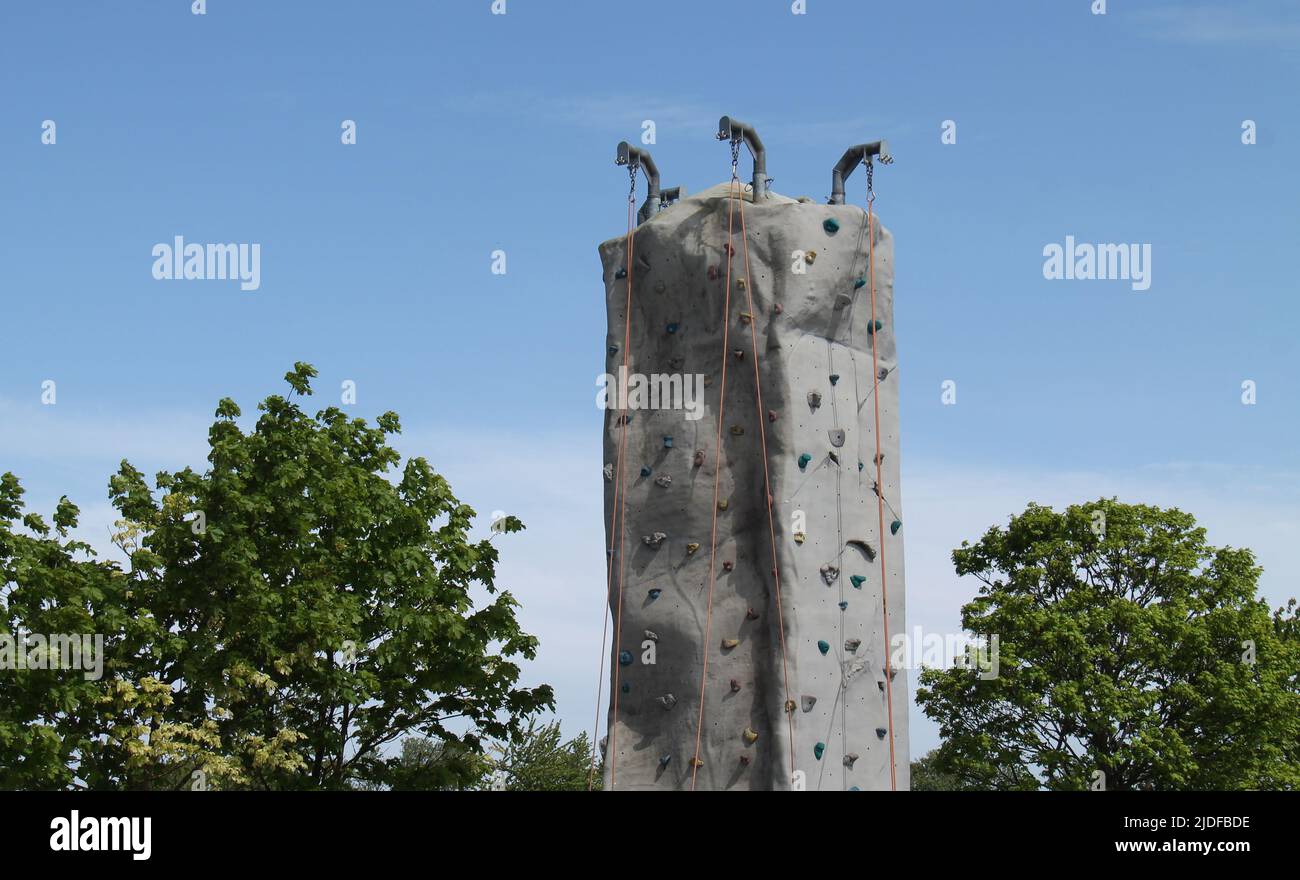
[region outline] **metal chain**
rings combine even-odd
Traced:
[[[629,170],[630,188],[628,198],[629,203],[635,204],[636,183],[637,173],[639,167],[639,163],[629,163]]]
[[[739,137],[731,139],[732,177],[737,179],[738,175],[737,169],[738,167],[738,161],[741,143],[741,139]]]
[[[873,184],[873,176],[874,166],[868,157],[864,162],[866,168],[867,200],[869,204],[873,202],[875,198]]]

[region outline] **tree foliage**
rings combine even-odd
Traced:
[[[1099,779],[1107,789],[1235,789],[1300,787],[1300,636],[1294,602],[1274,613],[1255,595],[1259,569],[1250,550],[1210,546],[1194,518],[1183,511],[1103,500],[1058,511],[1032,504],[1004,528],[991,528],[977,544],[965,543],[952,554],[958,574],[977,577],[981,585],[975,599],[962,608],[963,628],[976,634],[999,637],[999,675],[989,680],[964,667],[923,671],[917,697],[927,716],[939,722],[944,742],[933,759],[936,767],[974,788],[1086,789]]]
[[[420,736],[464,755],[482,754],[485,740],[519,735],[525,717],[554,704],[550,687],[521,688],[518,660],[534,658],[538,642],[516,622],[517,602],[494,584],[497,549],[468,535],[474,513],[422,457],[401,461],[387,439],[401,429],[396,414],[384,413],[372,426],[331,406],[310,417],[294,399],[310,395],[315,369],[300,362],[285,378],[292,392],[267,398],[251,431],[240,429],[240,408],[229,398],[218,403],[206,469],[157,473],[152,486],[125,460],[110,481],[110,498],[122,517],[116,539],[129,561],[126,568],[96,559],[90,547],[67,538],[78,511],[64,499],[51,530],[33,514],[22,518],[18,481],[7,473],[0,485],[0,569],[7,586],[1,622],[12,631],[103,633],[107,658],[103,680],[90,682],[63,670],[0,679],[0,784],[15,787],[166,788],[193,786],[277,789],[346,788],[359,780],[400,787],[410,784],[409,770],[388,746],[407,737]],[[503,531],[523,528],[510,516]]]

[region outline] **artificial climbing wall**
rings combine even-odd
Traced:
[[[897,357],[893,329],[893,237],[857,206],[817,204],[776,195],[744,206],[750,273],[746,273],[739,215],[727,251],[730,189],[725,184],[681,201],[636,228],[627,365],[631,374],[704,374],[704,416],[693,421],[679,408],[618,410],[613,396],[604,421],[605,511],[611,571],[610,612],[619,625],[612,644],[605,786],[616,789],[690,789],[697,789],[812,790],[891,789],[891,738],[895,787],[908,788],[907,675],[897,668],[888,682],[880,552],[884,553],[890,635],[904,633],[903,516],[899,486]],[[608,316],[607,371],[616,375],[623,364],[628,294],[624,236],[601,244]],[[883,535],[877,508],[872,346],[877,346]],[[779,610],[767,512],[760,421],[766,435],[781,600]],[[620,443],[624,429],[624,522],[612,528]],[[867,234],[873,234],[877,327],[870,325]],[[763,411],[757,403],[750,321],[757,336]],[[715,510],[717,544],[711,612],[708,586]],[[725,395],[723,402],[724,328],[727,333]],[[721,446],[717,442],[719,407],[723,407]]]

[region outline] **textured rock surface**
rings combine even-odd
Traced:
[[[705,416],[692,422],[681,409],[631,410],[623,472],[627,503],[620,550],[613,532],[611,608],[622,631],[611,653],[611,699],[605,785],[619,789],[689,789],[699,719],[701,673],[707,653],[697,789],[790,789],[799,775],[806,790],[889,789],[890,745],[880,558],[868,558],[884,547],[891,635],[904,633],[903,533],[899,485],[897,359],[893,330],[892,236],[875,223],[876,332],[871,334],[869,288],[855,283],[867,277],[866,213],[861,207],[821,205],[774,195],[744,208],[751,273],[747,278],[739,217],[734,221],[730,308],[724,313],[729,192],[724,184],[683,200],[637,228],[627,369],[632,372],[705,374]],[[623,236],[601,244],[608,312],[607,371],[615,375],[622,364],[627,295]],[[891,684],[894,761],[899,789],[908,787],[907,675],[898,668]],[[876,507],[872,343],[878,345],[881,472],[885,510],[882,536]],[[766,436],[782,608],[778,606],[766,509],[760,419]],[[714,485],[716,468],[721,470],[712,613],[705,642]],[[618,460],[622,411],[606,409],[604,454],[607,468]],[[742,277],[750,290],[761,380],[762,412],[757,403],[749,310]],[[614,507],[615,480],[604,479],[606,528]],[[794,272],[795,251],[816,252],[804,275]],[[726,401],[721,400],[725,329]],[[720,450],[717,441],[719,405],[724,406]],[[641,540],[666,535],[656,548]]]

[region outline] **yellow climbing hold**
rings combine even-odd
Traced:
[[[739,640],[734,638],[727,638],[722,640],[722,649],[735,649],[739,644]]]
[[[718,503],[718,509],[721,511],[726,511],[729,506],[729,499],[721,499]]]
[[[700,548],[700,544],[697,542],[692,542],[687,544],[686,549],[688,554],[694,554]]]
[[[814,250],[810,250],[805,252],[804,259],[806,264],[810,265],[814,263],[818,253]]]
[[[745,290],[747,286],[746,278],[738,278],[737,280],[738,288],[741,290]]]
[[[806,536],[804,532],[795,532],[793,537],[796,543],[801,545],[805,542]]]
[[[756,742],[759,736],[758,733],[751,728],[747,727],[742,734],[745,742],[751,745]]]

